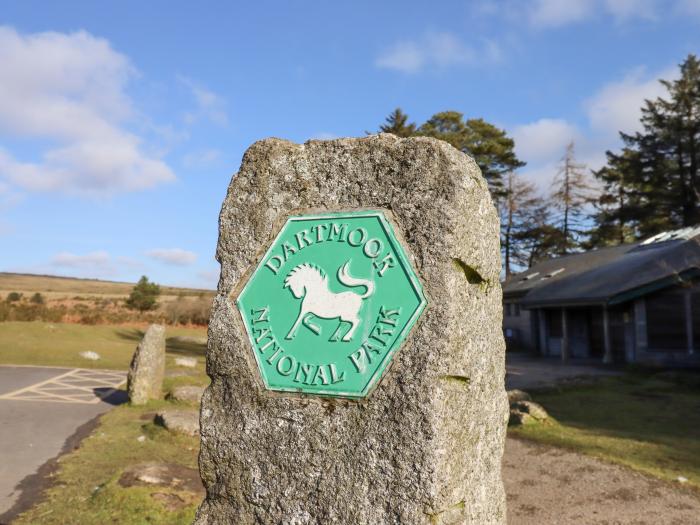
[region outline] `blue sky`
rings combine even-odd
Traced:
[[[618,146],[617,130],[636,130],[642,100],[664,94],[656,79],[673,77],[686,54],[700,52],[700,0],[522,0],[443,2],[269,2],[108,2],[39,2],[26,0],[3,4],[0,23],[0,270],[135,281],[143,273],[160,283],[214,288],[219,266],[214,260],[218,213],[228,184],[248,144],[271,135],[301,142],[309,139],[360,135],[376,129],[397,105],[420,123],[438,111],[451,109],[488,120],[506,129],[515,139],[518,154],[529,164],[521,171],[545,191],[568,141],[575,140],[579,160],[594,169],[602,164],[605,150]]]

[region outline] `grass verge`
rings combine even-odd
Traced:
[[[98,325],[92,326],[62,323],[28,322],[0,322],[0,364],[79,367],[84,368],[127,369],[134,351],[143,334],[143,329],[110,325]],[[167,352],[172,357],[179,355],[204,355],[205,345],[195,339],[206,339],[206,328],[193,328],[167,327]],[[92,361],[81,357],[80,353],[86,351],[98,352],[100,360]]]
[[[60,458],[58,470],[52,477],[52,485],[39,503],[18,517],[12,524],[24,525],[35,524],[46,525],[76,523],[83,525],[102,525],[108,523],[131,524],[153,524],[174,525],[191,523],[202,496],[172,487],[154,486],[122,486],[120,479],[125,469],[137,464],[151,462],[173,464],[197,470],[198,438],[170,432],[152,423],[154,411],[167,406],[175,408],[177,404],[166,401],[154,401],[145,406],[135,407],[124,405],[115,408],[102,416],[98,427],[81,444],[79,448]],[[167,379],[165,387],[167,391],[178,384],[207,384],[208,378],[200,371],[195,375]]]
[[[602,379],[591,385],[550,389],[532,393],[534,400],[543,405],[552,418],[542,423],[535,423],[508,429],[511,435],[574,450],[635,469],[666,480],[675,480],[680,476],[688,479],[687,484],[700,491],[700,375],[689,373],[667,373],[662,374],[636,373],[620,377]]]

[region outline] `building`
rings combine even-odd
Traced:
[[[663,233],[641,242],[600,249],[543,261],[524,272],[511,276],[504,284],[504,331],[509,349],[526,351],[545,356],[560,356],[563,361],[578,358],[600,359],[604,363],[636,362],[665,365],[700,365],[700,227]]]

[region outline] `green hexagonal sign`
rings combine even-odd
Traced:
[[[293,216],[289,218],[262,259],[238,297],[237,304],[247,331],[263,383],[269,390],[355,398],[365,397],[380,380],[395,353],[425,307],[426,301],[419,281],[390,223],[381,211],[354,211],[333,214]]]

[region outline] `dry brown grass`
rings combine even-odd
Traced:
[[[0,295],[4,296],[13,291],[28,294],[38,292],[51,298],[74,295],[128,296],[135,283],[129,283],[99,280],[95,279],[85,279],[40,275],[10,273],[0,272]],[[169,287],[164,285],[161,289],[163,297],[180,295],[189,296],[197,296],[201,294],[212,294],[211,290]]]

